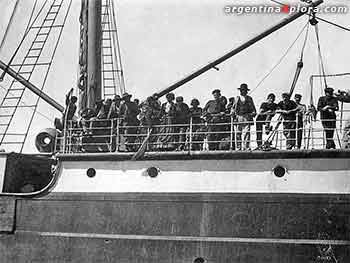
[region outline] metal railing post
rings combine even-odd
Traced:
[[[120,119],[118,118],[117,117],[116,132],[116,150],[114,151],[118,152],[119,150],[119,145],[120,141],[119,143],[120,138],[119,127],[120,123]]]
[[[233,121],[233,117],[231,114],[230,119],[230,149],[232,152],[233,148],[233,141],[234,137],[233,139],[234,131]]]
[[[189,152],[191,152],[192,148],[192,141],[193,125],[193,117],[190,118],[190,122],[189,137]]]

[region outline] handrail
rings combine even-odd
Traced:
[[[277,128],[276,135],[272,141],[266,139],[271,130],[267,130],[265,121],[244,122],[239,122],[230,114],[223,116],[223,120],[215,123],[201,119],[200,123],[194,122],[192,117],[187,123],[144,125],[124,125],[123,119],[101,120],[87,120],[84,128],[75,121],[69,121],[64,137],[57,137],[56,152],[72,154],[86,152],[137,152],[144,140],[148,135],[148,131],[152,126],[152,133],[147,141],[146,150],[158,152],[167,151],[205,151],[218,150],[220,144],[226,151],[285,149],[289,143],[292,148],[308,149],[325,148],[331,139],[335,143],[337,148],[344,148],[345,132],[339,128],[340,121],[344,127],[345,120],[318,120],[314,120],[310,118],[304,118],[302,124],[295,120],[283,120],[281,125]],[[278,113],[270,122],[269,128],[278,124]],[[323,127],[323,123],[335,123],[337,128]],[[326,138],[326,133],[334,133],[334,138]],[[245,126],[249,126],[247,136],[244,130]]]

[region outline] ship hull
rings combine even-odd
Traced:
[[[192,262],[200,256],[208,262],[269,262],[292,263],[314,262],[322,256],[322,247],[329,249],[339,262],[349,262],[350,258],[350,224],[349,219],[350,211],[348,195],[332,195],[254,194],[230,194],[194,193],[190,194],[176,193],[133,193],[129,194],[117,193],[53,193],[45,197],[34,199],[16,199],[15,221],[16,225],[14,233],[1,235],[0,250],[5,262],[150,262]]]
[[[223,154],[218,160],[210,155],[189,155],[169,154],[161,157],[149,155],[138,161],[131,161],[128,155],[93,155],[59,156],[59,163],[54,186],[49,192],[31,198],[0,198],[4,213],[0,218],[0,227],[7,226],[7,230],[0,234],[0,253],[6,262],[148,262],[152,263],[169,262],[211,262],[268,263],[350,262],[350,235],[349,152],[331,151],[327,153],[315,152],[241,153]],[[148,174],[150,167],[156,167],[157,174]],[[275,167],[282,167],[285,173],[275,173]]]

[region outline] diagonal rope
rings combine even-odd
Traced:
[[[317,24],[315,26],[315,31],[317,42],[318,52],[319,58],[322,74],[325,75],[324,61],[323,58],[321,48],[319,33],[319,28]],[[323,79],[325,87],[327,87],[327,81],[325,77]]]
[[[287,49],[281,57],[277,62],[270,70],[259,82],[256,86],[256,87],[251,90],[250,93],[250,94],[254,92],[257,88],[261,86],[261,85],[273,72],[282,62],[285,58],[289,52],[295,44],[297,41],[301,36],[305,29],[306,28],[308,27],[309,22],[306,23],[298,34],[296,38]]]
[[[320,17],[316,16],[317,19],[321,21],[329,24],[344,30],[346,31],[350,31],[350,28],[348,28],[344,26],[340,25],[336,23],[325,19]]]
[[[36,112],[43,117],[51,122],[52,120],[53,119],[44,114],[38,111]],[[23,101],[20,102],[20,103],[25,106],[28,106],[28,104]],[[0,88],[4,90],[5,91],[7,91],[7,89],[0,84]],[[12,96],[14,94],[10,92],[9,92]],[[33,111],[35,110],[30,108],[28,108]]]
[[[16,14],[19,1],[20,0],[16,0],[16,4],[15,2],[14,8],[12,12],[8,23],[6,27],[4,35],[0,44],[0,53],[2,49],[7,38],[8,33],[11,26],[12,25],[15,14]]]

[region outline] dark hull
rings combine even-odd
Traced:
[[[114,193],[57,193],[34,199],[17,199],[14,216],[14,232],[0,235],[0,251],[3,262],[180,262],[193,262],[195,258],[201,257],[210,262],[272,263],[337,262],[350,262],[350,209],[349,204],[350,196],[333,194],[326,195],[306,194],[209,194],[197,193],[189,194]],[[324,247],[326,252],[321,252]]]

